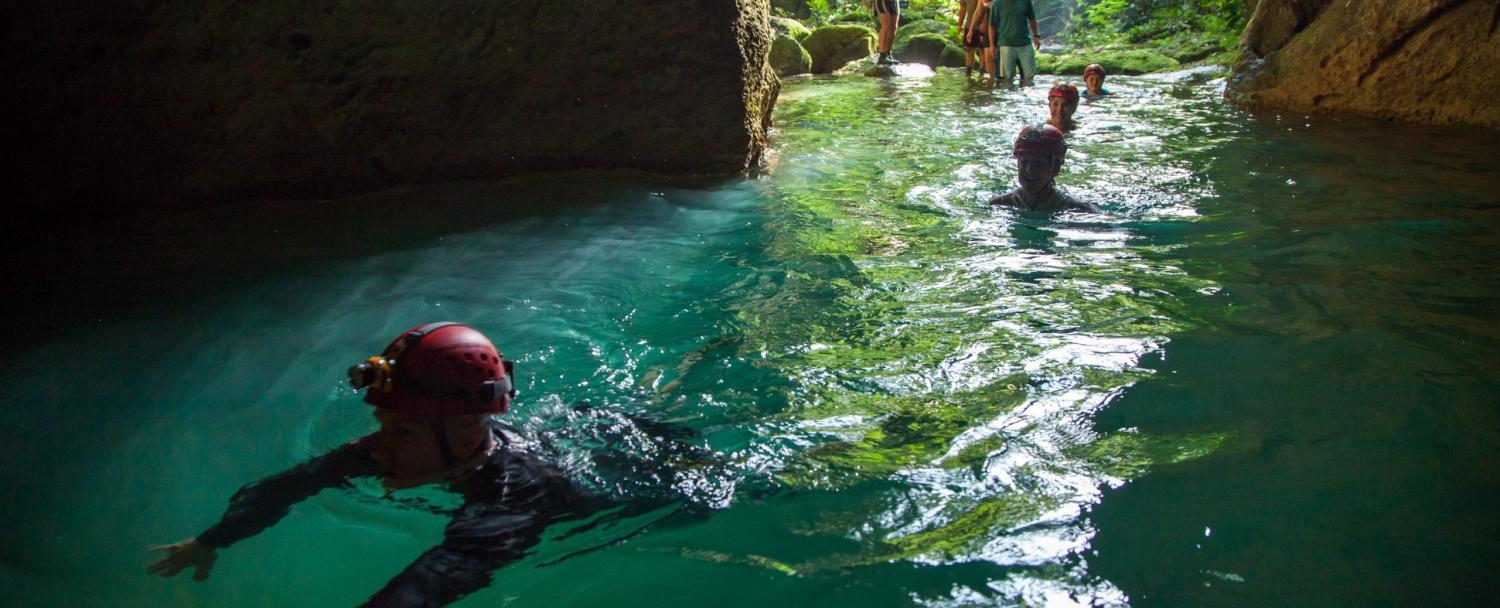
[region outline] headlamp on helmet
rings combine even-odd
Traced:
[[[507,412],[510,401],[517,395],[514,379],[514,362],[502,358],[491,342],[481,333],[468,326],[450,322],[423,325],[404,332],[389,344],[383,353],[351,367],[348,372],[351,385],[357,390],[366,389],[364,400],[373,405],[407,413],[437,416]]]

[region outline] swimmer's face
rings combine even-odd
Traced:
[[[1077,102],[1070,102],[1061,97],[1049,97],[1049,110],[1053,119],[1070,119],[1076,110]]]
[[[1105,79],[1104,75],[1094,72],[1084,77],[1084,81],[1087,88],[1090,92],[1097,92],[1101,89]]]
[[[1032,153],[1016,154],[1019,185],[1026,191],[1033,192],[1044,190],[1053,180],[1059,171],[1062,164],[1049,155]]]

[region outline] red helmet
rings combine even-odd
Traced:
[[[442,322],[423,325],[406,331],[393,340],[382,354],[350,368],[349,375],[352,385],[357,389],[368,387],[364,400],[372,405],[406,413],[435,416],[492,413],[505,413],[516,392],[513,383],[513,363],[502,358],[493,344],[479,331],[459,323]]]
[[[1061,160],[1066,155],[1066,145],[1062,131],[1049,124],[1039,124],[1025,127],[1016,138],[1013,150],[1015,154],[1032,153],[1046,154]]]
[[[1106,75],[1105,69],[1099,64],[1091,64],[1084,69],[1083,76],[1086,78],[1092,74],[1099,74],[1101,77]]]
[[[1061,97],[1070,102],[1077,102],[1079,99],[1079,91],[1074,85],[1063,83],[1058,83],[1051,88],[1048,95],[1049,99],[1053,97]]]

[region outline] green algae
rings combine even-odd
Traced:
[[[1219,432],[1173,435],[1153,435],[1131,432],[1116,432],[1096,440],[1070,449],[1069,453],[1104,474],[1123,479],[1138,478],[1158,466],[1182,463],[1203,458],[1220,450],[1232,437],[1227,433]]]

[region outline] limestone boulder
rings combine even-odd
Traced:
[[[933,19],[923,19],[909,22],[899,26],[894,37],[892,50],[906,42],[915,36],[929,34],[949,38],[951,42],[958,44],[962,42],[956,33],[958,28]]]
[[[799,44],[796,39],[786,35],[778,35],[772,43],[769,60],[770,64],[778,76],[786,76],[810,73],[812,66],[811,54]]]
[[[962,47],[950,44],[945,46],[940,57],[938,67],[963,67],[965,64],[965,52]]]
[[[770,20],[771,27],[776,35],[783,35],[788,36],[799,42],[803,40],[811,33],[811,29],[798,20],[784,17],[772,16]]]
[[[1245,107],[1306,112],[1344,111],[1402,120],[1436,123],[1465,123],[1500,128],[1500,78],[1494,77],[1500,70],[1500,4],[1492,0],[1392,0],[1381,2],[1339,2],[1332,0],[1260,0],[1249,20],[1242,42],[1243,52],[1226,89],[1226,98]]]
[[[952,44],[942,35],[928,33],[914,35],[897,43],[892,49],[893,55],[902,62],[919,63],[932,67],[937,67],[943,65],[942,60],[945,51],[952,47],[959,56],[959,61],[958,65],[962,66],[962,51]]]
[[[869,56],[874,53],[876,37],[875,31],[868,27],[858,25],[843,24],[818,27],[802,43],[812,57],[812,73],[819,74],[831,73],[849,63]]]
[[[630,168],[657,172],[732,174],[754,163],[763,149],[779,81],[766,60],[772,43],[768,0],[659,0],[622,10],[603,11],[543,0],[485,3],[438,0],[420,3],[313,3],[297,1],[159,0],[143,11],[138,4],[60,0],[7,13],[7,90],[0,113],[11,148],[27,151],[12,168],[27,176],[19,198],[40,208],[178,206],[256,197],[321,197],[369,191],[401,183],[501,178],[529,172],[594,168]]]

